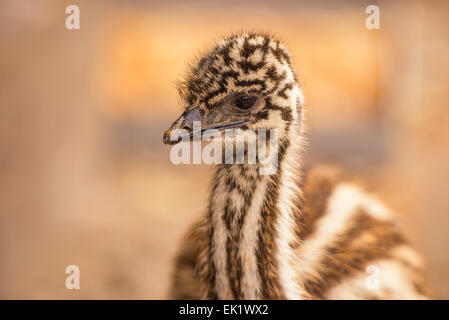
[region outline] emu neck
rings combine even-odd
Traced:
[[[286,140],[279,146],[278,169],[274,175],[259,175],[258,165],[220,165],[217,169],[210,201],[209,220],[211,233],[210,250],[214,294],[220,299],[297,299],[301,298],[293,267],[294,263],[293,247],[297,244],[295,217],[299,212],[295,205],[300,194],[295,179],[297,175],[292,166],[299,158],[299,144]],[[299,139],[295,132],[293,139]]]

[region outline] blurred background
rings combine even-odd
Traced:
[[[204,165],[171,165],[168,148],[161,141],[163,132],[183,110],[173,83],[185,69],[185,62],[223,36],[242,29],[266,30],[278,35],[291,51],[306,98],[310,144],[305,163],[331,163],[339,165],[364,181],[368,189],[375,192],[394,209],[416,247],[425,258],[433,291],[437,298],[449,298],[448,178],[448,1],[342,1],[222,1],[90,1],[25,1],[1,0],[0,8],[0,298],[41,299],[53,298],[84,299],[165,299],[167,295],[173,257],[188,226],[205,208],[212,168]],[[370,3],[380,6],[380,30],[367,30],[365,9]],[[81,290],[67,290],[65,268],[73,264],[80,267]],[[67,30],[65,8],[73,3],[80,7],[80,30]]]

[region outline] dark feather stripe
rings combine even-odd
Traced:
[[[239,67],[243,70],[244,74],[249,74],[249,71],[257,71],[265,66],[266,62],[264,61],[259,62],[257,63],[253,63],[249,61],[245,60],[241,61],[240,61],[237,63]]]
[[[314,298],[323,299],[327,291],[345,279],[352,276],[357,272],[364,271],[368,263],[383,258],[391,258],[390,253],[392,248],[398,245],[407,243],[406,241],[398,231],[394,224],[390,222],[377,220],[368,214],[363,209],[359,209],[359,211],[354,217],[345,233],[338,239],[329,245],[319,264],[322,268],[317,270],[319,276],[314,276],[304,281],[304,287]],[[368,233],[374,236],[362,241],[361,237],[364,233]]]
[[[293,111],[289,108],[287,108],[281,107],[273,103],[271,97],[267,97],[265,100],[266,108],[269,110],[276,110],[280,111],[282,120],[284,120],[288,126],[289,125],[290,125],[293,119],[292,112]]]
[[[213,210],[212,195],[209,203],[207,218],[208,222],[208,234],[206,235],[209,241],[208,240],[206,251],[207,249],[208,261],[204,263],[208,263],[206,270],[206,276],[204,280],[206,284],[207,288],[207,298],[213,300],[218,299],[218,294],[216,290],[216,280],[215,276],[216,272],[216,267],[214,263],[213,256],[213,252],[215,247],[216,247],[214,239],[214,224],[212,223],[213,215]],[[219,179],[216,179],[213,185],[211,195],[216,194],[219,182]],[[223,168],[219,166],[216,170],[216,177],[219,177]]]
[[[277,249],[275,242],[276,231],[275,229],[278,212],[276,205],[278,203],[280,179],[282,175],[282,162],[287,148],[290,142],[287,141],[280,145],[278,159],[280,164],[276,173],[267,186],[265,192],[265,198],[261,213],[261,221],[258,244],[256,253],[258,262],[259,275],[261,282],[262,299],[285,299],[285,296],[281,289],[278,271],[278,263],[275,258]]]
[[[207,287],[207,298],[213,300],[219,299],[218,298],[218,294],[216,289],[215,280],[216,267],[213,261],[213,251],[210,249],[215,247],[215,246],[213,238],[214,232],[214,228],[213,224],[209,223],[208,233],[207,236],[210,242],[209,241],[208,252],[208,260],[209,264],[207,269],[207,273],[205,279],[204,279],[206,283]]]
[[[237,80],[235,83],[236,86],[243,87],[243,88],[250,87],[256,85],[260,86],[262,90],[264,90],[266,85],[265,82],[265,81],[257,79],[253,80],[241,80],[243,81]]]
[[[282,89],[278,92],[278,96],[279,96],[285,99],[288,99],[288,95],[286,93],[287,90],[291,90],[293,87],[293,83],[289,82],[290,83],[286,83]]]
[[[319,170],[317,171],[311,171],[307,176],[302,187],[304,200],[305,198],[308,204],[302,210],[301,214],[297,216],[297,236],[304,241],[315,231],[318,220],[324,215],[325,215],[328,202],[337,184],[341,182],[341,178],[339,172],[335,170],[327,170],[327,174],[324,174]]]
[[[228,276],[230,287],[234,297],[233,298],[238,300],[242,298],[241,286],[242,268],[242,264],[238,251],[239,246],[237,241],[241,239],[232,239],[232,237],[229,237],[226,245],[227,257],[227,264],[226,269],[227,267]],[[238,237],[241,235],[239,233]]]
[[[257,45],[253,45],[249,43],[250,38],[251,39],[255,39],[252,37],[250,37],[245,39],[243,46],[241,50],[241,56],[247,59],[260,47]]]
[[[234,166],[227,166],[226,184],[228,189],[228,196],[224,212],[222,217],[229,233],[226,245],[227,265],[228,278],[231,289],[235,299],[243,299],[241,284],[243,273],[241,258],[239,254],[239,250],[242,236],[241,232],[247,212],[252,201],[255,185],[250,177],[249,181],[253,187],[246,191],[231,174],[231,168],[234,168]],[[235,189],[244,199],[243,207],[238,210],[232,207],[231,195]]]

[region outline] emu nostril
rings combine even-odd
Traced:
[[[181,128],[190,132],[194,131],[193,130],[193,125],[195,121],[200,122],[202,117],[200,111],[198,107],[195,107],[195,108],[185,111],[183,115],[183,121],[181,124]]]
[[[182,129],[189,131],[192,131],[193,129],[191,125],[189,124],[184,124],[182,127]]]

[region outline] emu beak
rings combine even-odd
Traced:
[[[193,131],[193,121],[202,121],[201,111],[200,113],[199,107],[195,107],[185,111],[171,126],[168,130],[165,131],[163,138],[163,142],[166,144],[175,144],[181,141],[182,133],[176,133],[180,129],[186,130],[189,135],[191,135]]]

